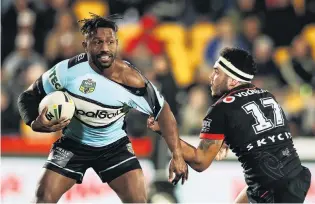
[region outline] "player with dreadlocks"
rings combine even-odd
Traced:
[[[140,72],[128,62],[116,58],[118,42],[116,33],[118,28],[114,21],[118,17],[105,18],[92,13],[91,18],[78,21],[82,24],[81,31],[85,38],[82,44],[86,52],[60,62],[44,74],[27,90],[19,96],[18,104],[21,117],[34,131],[43,132],[54,132],[62,129],[63,135],[53,145],[48,158],[44,166],[45,170],[40,180],[36,193],[35,203],[47,202],[52,203],[58,202],[62,195],[76,183],[81,183],[86,170],[92,167],[102,181],[107,183],[117,194],[122,201],[135,203],[146,202],[147,198],[143,173],[139,162],[134,154],[131,144],[125,131],[126,124],[124,118],[129,109],[134,108],[153,117],[158,120],[165,140],[172,154],[172,168],[169,175],[175,174],[177,179],[182,178],[183,183],[187,178],[187,167],[183,159],[176,122],[168,104],[152,83],[142,76]],[[39,115],[37,111],[39,103],[44,96],[56,90],[62,90],[69,94],[75,102],[76,108],[75,114],[71,121],[61,119],[55,123],[50,122],[45,116],[47,112],[47,107]]]

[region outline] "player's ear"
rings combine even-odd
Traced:
[[[240,82],[234,79],[232,79],[232,83],[234,87],[235,86]]]
[[[87,42],[84,40],[83,42],[82,40],[82,45],[85,51],[86,51],[87,46]]]
[[[234,79],[232,79],[232,85],[235,86],[239,84],[239,81],[238,81]]]
[[[228,83],[230,87],[234,87],[240,82],[230,77],[228,79]]]

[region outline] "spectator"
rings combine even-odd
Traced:
[[[70,1],[68,0],[45,0],[45,7],[43,11],[39,12],[38,11],[35,28],[34,35],[36,39],[35,44],[35,50],[40,53],[44,53],[44,50],[45,40],[49,32],[53,27],[56,19],[57,13],[60,11],[67,10],[69,5],[70,5]]]
[[[313,0],[305,0],[304,5],[305,12],[302,18],[303,24],[304,26],[308,24],[314,23],[315,15],[315,1]]]
[[[261,33],[261,23],[258,17],[254,15],[252,15],[244,18],[242,22],[242,29],[241,38],[244,42],[248,48],[251,53],[253,50],[253,44],[255,40]]]
[[[28,33],[22,33],[18,34],[15,40],[16,49],[4,59],[3,66],[3,72],[5,80],[12,81],[17,77],[16,74],[22,70],[27,69],[27,66],[32,63],[38,63],[42,65],[42,66],[46,68],[47,67],[45,59],[39,54],[33,50],[34,39],[32,35]]]
[[[155,80],[156,84],[164,97],[169,104],[172,111],[176,119],[178,119],[179,115],[178,116],[179,110],[179,105],[176,98],[179,91],[175,81],[171,72],[170,63],[166,55],[161,55],[153,57],[153,69],[155,73]]]
[[[153,31],[155,27],[156,27],[158,23],[157,19],[153,16],[147,15],[142,18],[140,22],[141,27],[141,31],[138,35],[126,42],[126,44],[124,52],[125,57],[129,59],[135,66],[141,69],[143,68],[147,68],[152,66],[152,58],[153,56],[162,54],[164,50],[164,47],[162,43],[154,36]]]
[[[29,7],[32,7],[32,4],[25,0],[15,0],[10,6],[8,10],[0,17],[2,17],[1,21],[2,27],[3,28],[1,32],[2,32],[1,43],[1,59],[5,59],[9,53],[11,53],[14,49],[14,41],[16,37],[16,34],[19,33],[18,30],[19,24],[24,23],[26,22],[24,18],[20,16],[23,16],[22,12],[23,13],[30,13]]]
[[[312,85],[314,89],[315,87],[315,63],[311,55],[311,48],[310,46],[305,39],[300,36],[296,36],[292,43],[291,52],[290,51],[292,58],[291,62],[291,66],[293,69],[297,80],[298,80],[297,84],[308,83],[306,84]]]
[[[311,56],[311,50],[310,46],[305,39],[301,36],[297,36],[293,41],[289,52],[291,56],[287,63],[284,64],[283,68],[280,69],[281,74],[288,85],[297,89],[304,84],[315,87],[315,65],[314,61]]]
[[[2,84],[1,93],[1,99],[0,97],[1,103],[1,118],[2,116],[1,123],[1,132],[2,136],[4,133],[5,135],[10,134],[15,134],[19,132],[19,118],[20,118],[18,113],[14,108],[15,101],[11,98],[9,93],[6,90]]]
[[[21,93],[25,90],[35,81],[46,71],[46,67],[45,67],[41,64],[39,64],[30,62],[23,68],[19,69],[16,71],[14,79],[9,81],[7,85],[8,90],[10,90],[10,94],[12,101],[14,101],[13,105],[14,111],[18,112],[17,104],[16,102],[20,93]],[[20,118],[15,118],[18,119]]]
[[[55,21],[55,26],[52,30],[47,37],[45,44],[45,56],[49,61],[51,67],[59,61],[65,59],[69,58],[79,53],[84,51],[81,43],[83,40],[83,38],[79,31],[75,26],[76,25],[74,17],[69,10],[65,10],[57,13]]]
[[[274,40],[275,46],[283,46],[290,45],[293,39],[301,30],[303,25],[299,19],[299,16],[297,15],[291,2],[291,0],[278,0],[268,1],[266,0],[265,27],[264,32]]]
[[[188,94],[188,102],[187,102],[182,109],[181,123],[180,130],[181,134],[186,135],[199,135],[201,126],[202,126],[202,121],[204,118],[206,113],[209,106],[208,107],[209,99],[208,101],[209,96],[208,92],[201,86],[192,87]]]
[[[29,9],[26,9],[18,13],[17,23],[18,27],[18,32],[25,33],[33,33],[34,24],[36,19],[36,15],[33,11]]]
[[[205,56],[206,61],[209,65],[213,65],[218,57],[221,50],[226,47],[238,47],[243,49],[248,50],[246,43],[238,36],[232,23],[232,19],[228,17],[222,17],[217,24],[218,33],[216,38],[210,41],[206,49]]]
[[[302,122],[302,129],[305,136],[310,136],[314,137],[315,135],[315,97],[314,95],[307,99],[306,101],[305,99],[305,109]]]
[[[269,90],[270,89],[281,86],[286,84],[286,83],[281,74],[278,67],[274,61],[272,57],[273,57],[274,45],[272,40],[268,36],[262,35],[264,36],[259,36],[254,42],[253,50],[253,54],[256,60],[257,65],[257,69],[258,71],[256,75],[257,80],[261,77],[265,79],[268,79],[269,82],[262,87],[267,88],[266,86],[269,86]]]
[[[257,6],[259,2],[259,0],[258,1],[258,2],[255,0],[237,0],[237,7],[239,12],[241,16],[241,17],[245,17],[254,13],[257,13]]]

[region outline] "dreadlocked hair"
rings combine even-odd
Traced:
[[[115,21],[115,20],[119,19],[123,19],[122,18],[121,16],[117,14],[111,15],[107,17],[102,17],[96,14],[89,12],[91,18],[85,18],[81,20],[78,20],[78,23],[83,23],[82,28],[81,26],[80,30],[83,35],[87,35],[92,34],[90,33],[94,31],[98,28],[101,27],[110,28],[114,30],[114,32],[116,32],[118,31],[118,27]]]

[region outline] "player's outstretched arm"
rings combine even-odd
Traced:
[[[173,174],[174,172],[178,180],[182,179],[183,184],[188,178],[188,168],[183,158],[181,149],[176,120],[170,108],[168,103],[164,100],[163,96],[159,93],[154,85],[149,81],[140,76],[134,69],[132,72],[126,72],[125,77],[127,85],[133,87],[146,87],[146,96],[134,98],[137,102],[138,105],[135,108],[141,111],[150,115],[154,116],[153,121],[154,119],[159,120],[159,127],[161,131],[163,137],[172,153],[172,162],[169,170],[170,174],[169,176],[169,180],[172,180]]]
[[[186,142],[182,140],[181,139],[181,143],[184,159],[188,164],[192,168],[196,171],[201,172],[208,168],[218,153],[223,143],[223,139],[219,140],[206,139],[202,139],[199,144],[198,148],[196,148]]]
[[[165,100],[164,104],[165,103],[163,107],[159,116],[158,117],[160,130],[165,140],[168,145],[170,150],[174,155],[178,155],[181,156],[182,154],[181,150],[180,141],[178,134],[177,123],[173,114],[170,109],[169,105]]]
[[[227,145],[223,143],[223,138],[221,139],[203,139],[201,140],[198,148],[197,149],[183,140],[181,140],[181,144],[184,160],[194,169],[199,172],[203,171],[204,170],[209,167],[213,159],[221,160],[227,156],[228,149]],[[156,122],[153,117],[149,117],[147,121],[147,127],[156,132],[160,131],[160,121]]]
[[[176,175],[175,179],[181,180],[179,179],[182,178],[182,183],[184,183],[184,181],[188,179],[188,169],[186,164],[183,158],[183,154],[178,133],[177,124],[177,123],[173,114],[167,102],[165,100],[164,104],[165,103],[158,118],[159,122],[159,127],[162,134],[173,156],[172,162],[170,170],[170,178],[168,179],[172,180],[172,173],[173,171]]]

